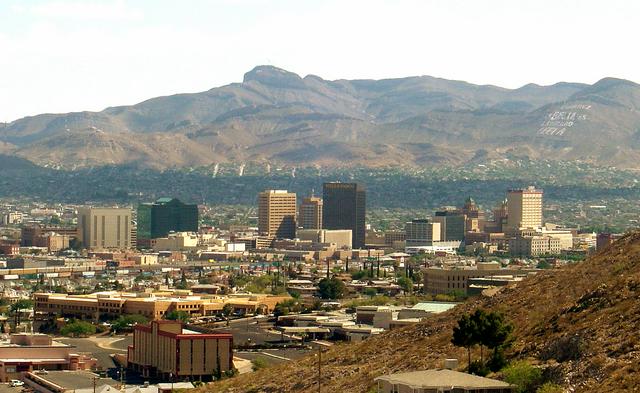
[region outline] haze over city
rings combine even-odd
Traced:
[[[378,79],[425,75],[514,88],[530,83],[547,85],[562,81],[592,83],[606,76],[640,81],[638,54],[629,47],[629,40],[638,33],[635,22],[640,6],[637,2],[618,0],[607,2],[605,7],[600,1],[552,1],[518,2],[497,0],[483,1],[292,1],[288,0],[190,1],[188,5],[170,1],[88,0],[25,1],[10,0],[0,3],[0,45],[2,49],[0,93],[0,121],[11,121],[29,115],[103,109],[109,106],[132,104],[161,95],[200,91],[242,80],[242,74],[257,65],[274,65],[302,75],[315,74],[327,79]]]

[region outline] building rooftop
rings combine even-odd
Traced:
[[[475,389],[479,388],[492,389],[512,388],[510,384],[500,381],[446,369],[429,370],[401,373],[382,376],[374,379],[377,381],[383,381],[394,384],[402,384],[411,386],[412,388],[435,389],[442,387]]]
[[[431,313],[439,313],[447,311],[459,304],[460,303],[442,302],[421,302],[423,303],[418,303],[411,308],[413,309],[422,310]]]
[[[49,371],[46,375],[42,374],[37,374],[37,377],[41,378],[48,382],[67,389],[92,389],[94,385],[94,378],[97,378],[95,382],[98,387],[105,385],[108,385],[114,387],[119,383],[111,378],[99,378],[98,375],[88,371]]]

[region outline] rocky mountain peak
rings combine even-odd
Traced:
[[[305,86],[303,79],[299,75],[274,66],[266,65],[261,65],[244,74],[243,83],[247,83],[254,81],[268,86],[280,88],[304,88]]]

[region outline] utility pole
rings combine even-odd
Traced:
[[[322,346],[318,344],[318,393],[321,393],[321,362],[322,362],[321,358],[322,350]]]
[[[96,378],[94,375],[93,380],[93,393],[96,393],[97,376]]]

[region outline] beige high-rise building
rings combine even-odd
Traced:
[[[406,246],[431,246],[434,242],[438,242],[442,240],[441,235],[441,223],[437,222],[431,222],[426,219],[415,219],[405,224],[405,238]]]
[[[302,203],[300,206],[300,215],[299,213],[300,226],[305,229],[322,229],[322,222],[323,202],[322,198],[311,196],[313,197],[304,198]]]
[[[91,249],[127,249],[135,246],[131,240],[132,227],[131,218],[132,213],[131,209],[125,208],[80,208],[78,211],[78,238],[84,248]]]
[[[258,229],[260,234],[277,238],[294,239],[296,232],[296,194],[287,192],[286,190],[267,190],[258,194]]]
[[[538,228],[542,227],[542,202],[543,192],[531,186],[525,189],[509,190],[507,196],[507,226],[508,230],[513,231],[522,228]]]

